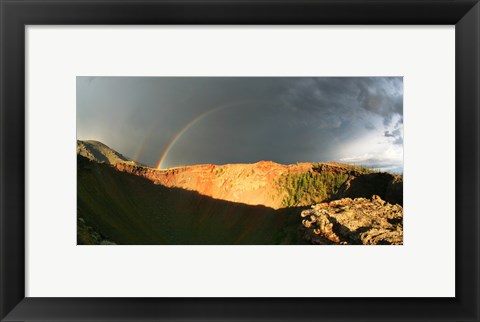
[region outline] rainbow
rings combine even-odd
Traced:
[[[149,137],[150,139],[154,132],[154,131],[158,126],[159,122],[157,122],[157,123],[153,125],[148,133],[148,135],[146,135],[143,141],[139,146],[134,156],[134,161],[139,162],[139,159],[140,157],[143,153],[147,144]]]
[[[156,167],[158,169],[163,169],[163,163],[167,157],[169,152],[172,148],[185,133],[193,126],[198,122],[208,116],[222,109],[229,107],[236,106],[244,104],[248,102],[255,102],[252,100],[244,100],[242,101],[232,102],[220,105],[209,110],[198,116],[191,121],[187,124],[174,136],[172,140],[168,145],[161,156]]]
[[[158,121],[152,125],[143,139],[141,143],[142,144],[139,144],[137,149],[135,153],[134,154],[133,160],[139,163],[140,163],[139,158],[140,158],[147,147],[148,140],[152,138],[158,128],[160,124],[160,121]]]

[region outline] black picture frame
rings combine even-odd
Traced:
[[[0,317],[2,321],[94,321],[167,320],[306,321],[358,321],[377,320],[416,321],[436,320],[451,321],[479,321],[479,156],[480,22],[480,6],[478,1],[424,0],[389,1],[385,0],[308,1],[282,0],[197,0],[162,1],[148,0],[74,0],[0,0],[1,41],[0,116],[1,125],[0,166],[0,223],[1,227],[0,250]],[[25,25],[70,25],[203,24],[259,24],[408,25],[455,25],[456,85],[455,139],[456,149],[456,298],[31,298],[25,296]],[[436,238],[441,238],[441,232],[434,232]]]

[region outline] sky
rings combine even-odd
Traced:
[[[131,159],[151,167],[163,168],[195,164],[205,164],[252,163],[265,160],[286,164],[301,162],[321,162],[334,161],[371,167],[399,173],[403,173],[403,77],[77,77],[77,140],[98,140]]]

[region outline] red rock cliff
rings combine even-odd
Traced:
[[[311,171],[320,171],[317,164],[315,170],[312,163],[301,163],[290,165],[283,165],[268,161],[261,161],[253,164],[239,164],[217,165],[207,164],[190,166],[161,170],[126,164],[116,164],[115,168],[120,171],[129,173],[147,178],[156,184],[196,191],[202,194],[213,198],[253,205],[263,205],[277,209],[282,207],[283,194],[279,192],[277,185],[278,179],[285,173],[303,173]],[[339,165],[333,164],[322,164],[322,171],[347,171]]]

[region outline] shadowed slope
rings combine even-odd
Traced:
[[[371,173],[349,178],[340,188],[337,194],[332,199],[351,198],[370,198],[374,195],[378,195],[382,199],[393,204],[398,204],[403,205],[403,177],[401,176],[388,173]]]
[[[111,166],[90,161],[78,155],[78,164],[77,201],[78,215],[88,226],[93,228],[104,239],[119,244],[225,244],[229,245],[240,244],[295,244],[302,243],[298,229],[300,223],[299,208],[292,208],[276,210],[265,206],[253,206],[215,199],[201,195],[196,192],[156,185],[147,179],[130,174],[117,171]],[[88,243],[91,237],[78,235],[79,243]]]

